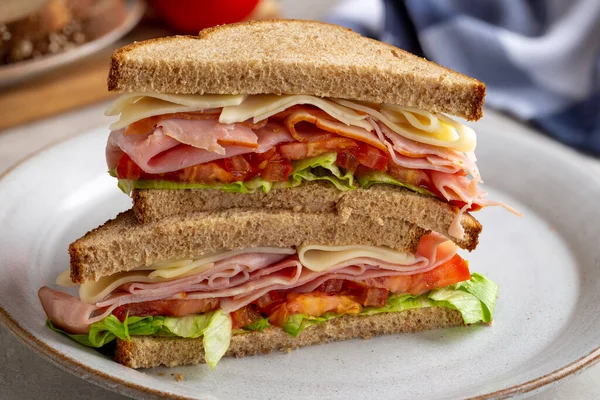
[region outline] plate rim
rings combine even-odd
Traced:
[[[0,323],[20,341],[39,355],[53,363],[63,370],[77,377],[114,392],[139,398],[140,394],[147,398],[149,394],[153,398],[170,398],[186,400],[192,400],[198,398],[184,396],[171,392],[167,392],[145,386],[113,376],[59,352],[51,346],[45,343],[18,323],[16,319],[0,305]],[[469,400],[502,399],[517,395],[527,394],[581,372],[600,361],[600,345],[590,352],[555,370],[530,380],[515,385],[465,399]],[[70,136],[64,137],[47,144],[17,161],[0,174],[0,184],[19,167],[43,153],[71,140],[102,129],[101,126],[89,128]],[[538,144],[555,153],[572,149],[554,141],[548,140],[540,140]],[[584,163],[580,161],[576,161],[578,168],[582,168]],[[568,157],[567,153],[561,153],[561,157]],[[510,120],[521,125],[519,121]],[[527,141],[533,138],[525,137]]]

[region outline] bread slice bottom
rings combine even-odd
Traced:
[[[368,339],[378,335],[415,332],[432,329],[465,325],[459,311],[440,307],[431,307],[367,316],[344,316],[308,328],[294,338],[280,328],[272,327],[260,332],[251,332],[234,335],[226,356],[241,357],[258,354],[266,354],[275,350],[288,351],[301,347],[356,338]],[[163,365],[170,367],[204,363],[204,352],[202,339],[192,339],[165,337],[137,336],[128,341],[117,340],[115,356],[117,362],[132,368],[149,368]]]

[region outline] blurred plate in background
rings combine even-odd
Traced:
[[[35,59],[17,62],[16,63],[0,66],[0,87],[3,87],[16,84],[41,73],[50,71],[60,66],[66,65],[99,51],[120,39],[135,27],[142,17],[145,9],[145,3],[141,0],[128,0],[126,3],[126,15],[123,21],[111,31],[95,39],[66,51],[59,53],[45,56]]]

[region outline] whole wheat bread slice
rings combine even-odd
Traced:
[[[260,332],[252,332],[234,335],[226,356],[241,357],[252,355],[269,353],[273,351],[288,351],[301,347],[356,338],[371,338],[378,335],[415,332],[432,329],[465,325],[459,311],[446,308],[432,307],[366,316],[343,316],[306,329],[295,338],[286,333],[283,329],[272,327]],[[165,337],[133,336],[129,342],[117,339],[115,357],[117,362],[132,368],[148,368],[164,365],[170,367],[204,363],[204,353],[202,338],[192,339]]]
[[[284,210],[274,211],[266,210],[242,211],[230,210],[213,213],[203,213],[182,217],[176,216],[151,224],[140,224],[131,209],[91,231],[69,246],[71,275],[72,282],[79,283],[96,280],[101,277],[166,260],[186,259],[214,253],[225,249],[232,250],[269,246],[280,247],[291,247],[306,244],[341,245],[368,245],[385,246],[405,252],[415,252],[420,239],[428,231],[402,219],[388,218],[375,221],[367,216],[356,216],[343,223],[339,215],[328,213],[296,213]]]
[[[113,54],[107,88],[111,91],[129,92],[134,91],[185,94],[300,94],[360,100],[379,103],[385,102],[416,107],[433,112],[446,113],[473,120],[481,118],[486,86],[477,80],[440,66],[390,45],[363,37],[343,27],[314,21],[286,20],[244,22],[205,29],[197,36],[174,36],[134,43],[119,49]]]
[[[250,193],[230,193],[217,190],[196,189],[178,190],[134,190],[132,194],[134,212],[141,223],[151,223],[176,215],[184,216],[197,212],[209,212],[235,208],[243,210],[262,209],[286,209],[298,212],[324,212],[338,214],[345,223],[357,215],[365,215],[377,220],[392,216],[406,220],[427,230],[438,232],[452,239],[461,247],[470,251],[475,249],[482,226],[474,217],[466,212],[460,221],[466,233],[462,240],[450,237],[448,231],[459,209],[436,198],[419,194],[406,189],[383,185],[376,185],[366,190],[360,189],[343,192],[324,182],[307,182],[295,188],[275,189],[266,194],[261,191]]]

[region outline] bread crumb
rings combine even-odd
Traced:
[[[183,375],[180,373],[179,373],[176,378],[177,383],[178,382],[181,382],[183,379]]]
[[[160,376],[164,376],[165,373],[163,372],[159,372],[158,376],[159,375]]]

